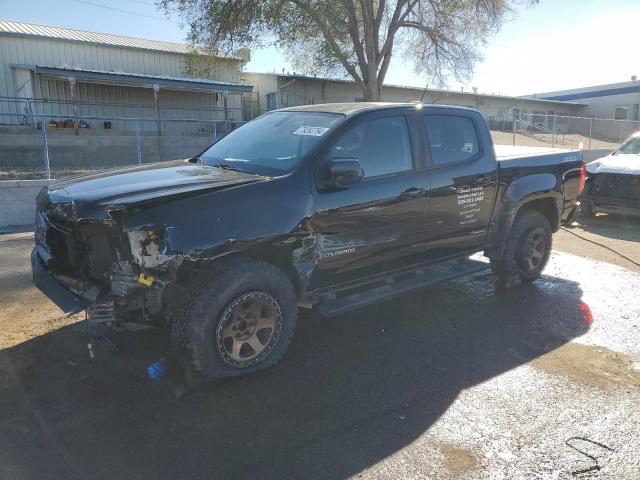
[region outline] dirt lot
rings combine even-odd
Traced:
[[[537,132],[526,135],[521,133],[516,133],[516,141],[515,145],[521,146],[540,147],[551,147],[553,142],[555,147],[562,148],[586,149],[590,146],[589,137],[583,135],[571,133],[563,135],[558,133],[552,142],[551,134]],[[512,145],[514,135],[510,132],[496,131],[492,130],[491,135],[495,144],[500,145]],[[613,150],[618,147],[621,142],[613,142],[591,138],[591,149],[606,149]]]
[[[146,378],[145,367],[165,354],[161,331],[110,336],[119,349],[111,354],[97,346],[95,360],[90,360],[86,350],[87,332],[77,318],[67,319],[42,295],[31,287],[27,256],[33,241],[30,233],[0,236],[0,479],[4,479],[339,478],[562,479],[594,466],[600,468],[578,476],[584,478],[640,479],[640,269],[607,250],[562,231],[555,236],[555,252],[543,279],[533,286],[503,294],[495,293],[490,274],[479,274],[330,320],[304,313],[290,353],[280,365],[265,373],[215,384],[176,399],[172,390],[180,382],[178,369],[170,363],[170,376],[156,382]],[[640,222],[599,216],[574,231],[640,260]],[[570,445],[596,458],[596,463]]]

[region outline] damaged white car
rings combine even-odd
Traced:
[[[627,215],[640,215],[640,132],[636,132],[610,154],[587,164],[588,177],[586,187],[581,202],[583,216],[589,216],[599,212],[605,213]]]

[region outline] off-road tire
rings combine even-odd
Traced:
[[[208,380],[213,380],[245,374],[268,368],[276,364],[285,353],[293,336],[297,320],[297,298],[291,281],[283,272],[273,265],[265,262],[246,259],[237,259],[220,263],[209,276],[208,282],[201,286],[193,285],[190,303],[182,315],[177,315],[172,325],[172,334],[174,345],[189,355],[192,369]],[[223,359],[217,344],[217,333],[219,324],[223,321],[223,314],[238,298],[250,293],[266,296],[276,302],[280,320],[277,334],[266,356],[253,365],[239,367],[229,364],[228,360]]]
[[[533,210],[527,210],[518,214],[511,229],[502,258],[496,259],[491,259],[491,267],[497,278],[496,286],[501,289],[514,287],[526,283],[530,283],[539,278],[549,259],[552,243],[552,232],[547,218],[540,212]],[[542,235],[544,239],[542,257],[533,269],[526,263],[528,243],[532,235]]]

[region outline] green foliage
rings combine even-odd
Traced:
[[[430,82],[442,85],[450,75],[462,81],[471,77],[475,63],[481,59],[480,50],[488,37],[496,32],[518,3],[535,3],[536,0],[332,0],[325,1],[307,0],[161,0],[160,4],[167,10],[176,8],[189,24],[189,40],[203,50],[213,53],[232,53],[240,47],[257,47],[276,45],[285,51],[288,58],[299,71],[321,75],[344,74],[351,76],[361,87],[366,100],[379,100],[381,87],[394,51],[414,66],[417,73],[430,77]]]

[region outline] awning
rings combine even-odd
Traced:
[[[93,83],[122,85],[127,86],[152,87],[155,83],[161,88],[194,91],[225,92],[243,93],[252,91],[254,86],[243,84],[217,81],[215,80],[180,77],[174,77],[121,72],[112,72],[66,67],[37,66],[29,67],[37,74],[47,76],[67,79],[72,77],[79,81],[85,81]]]

